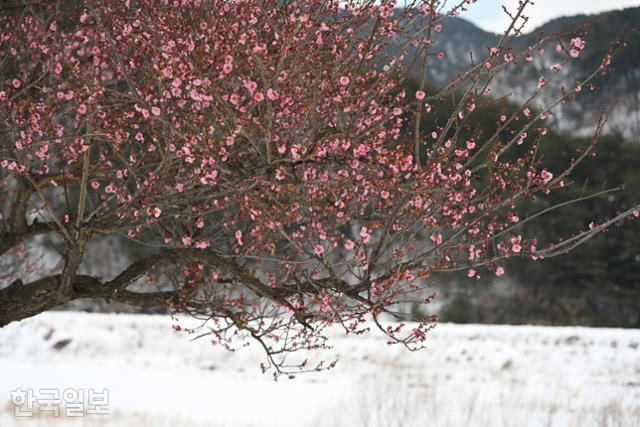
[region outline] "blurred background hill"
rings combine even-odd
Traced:
[[[554,19],[534,30],[513,39],[511,45],[515,52],[523,50],[536,42],[539,37],[563,34],[566,41],[570,35],[582,35],[588,46],[578,61],[571,61],[564,69],[555,85],[571,88],[597,68],[610,48],[612,40],[621,39],[629,45],[617,54],[614,63],[615,73],[597,78],[595,83],[599,91],[584,91],[579,101],[562,105],[557,110],[553,122],[556,128],[574,135],[586,136],[590,134],[603,106],[618,100],[616,113],[609,122],[607,132],[612,133],[617,132],[630,139],[635,139],[640,132],[640,55],[638,49],[640,38],[637,27],[640,22],[640,6],[593,15],[579,15]],[[433,50],[447,52],[444,60],[430,61],[429,81],[438,86],[444,85],[452,78],[468,68],[471,59],[478,60],[487,56],[489,49],[497,44],[497,35],[485,31],[462,18],[453,17],[446,20],[440,32],[435,34],[435,42]],[[555,52],[555,43],[545,45],[546,55],[536,55],[534,62],[518,61],[509,73],[503,73],[491,89],[495,97],[509,93],[512,102],[524,101],[536,87],[539,76],[553,64],[560,61],[560,55]],[[548,91],[550,96],[542,96],[541,101],[548,102],[558,91]],[[420,73],[421,64],[419,60],[413,67],[414,73]]]

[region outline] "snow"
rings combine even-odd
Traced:
[[[439,324],[428,339],[428,348],[417,353],[386,344],[383,336],[376,332],[361,337],[345,336],[336,330],[332,339],[334,347],[316,356],[327,360],[340,359],[332,371],[299,375],[296,379],[274,382],[268,374],[262,375],[258,366],[265,358],[257,344],[233,353],[211,345],[206,338],[193,341],[189,335],[174,332],[168,316],[93,314],[73,312],[50,312],[0,328],[0,425],[183,426],[467,426],[640,426],[640,330],[604,329],[573,327],[503,326]],[[109,389],[110,415],[88,414],[80,418],[55,418],[45,413],[34,413],[33,418],[14,418],[11,391],[17,389]],[[70,338],[69,344],[56,350],[56,343]]]

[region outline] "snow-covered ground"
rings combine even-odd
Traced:
[[[427,350],[411,353],[399,347],[386,345],[383,337],[375,333],[362,337],[345,337],[336,332],[333,349],[320,355],[329,360],[338,356],[339,363],[333,371],[300,375],[294,380],[282,379],[277,382],[260,373],[261,350],[254,345],[233,353],[211,346],[206,339],[191,341],[188,335],[172,332],[170,317],[59,312],[47,313],[0,329],[0,426],[44,425],[153,426],[458,426],[640,426],[640,330],[439,324],[431,334]],[[19,389],[34,391],[108,389],[110,415],[90,414],[75,418],[56,418],[50,412],[34,410],[32,417],[16,418],[10,392]]]

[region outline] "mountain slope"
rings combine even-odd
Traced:
[[[513,39],[511,43],[515,51],[525,49],[543,35],[564,34],[563,40],[567,41],[572,35],[582,35],[588,45],[579,58],[571,61],[561,72],[559,77],[538,101],[537,107],[549,104],[559,95],[561,87],[574,88],[577,82],[587,76],[598,67],[610,48],[613,40],[620,37],[626,39],[627,45],[615,57],[613,63],[614,73],[598,77],[595,81],[597,91],[583,90],[575,101],[559,106],[552,124],[557,129],[580,135],[586,135],[592,131],[603,106],[618,103],[615,111],[608,124],[607,132],[618,132],[629,138],[636,139],[640,129],[640,56],[638,52],[640,36],[636,28],[640,22],[640,6],[594,15],[579,15],[554,19],[531,32]],[[443,85],[469,65],[471,56],[476,60],[487,57],[490,47],[497,45],[497,37],[460,18],[450,18],[445,21],[442,31],[435,36],[434,51],[446,51],[445,59],[431,62],[429,81],[437,85]],[[502,74],[492,87],[493,94],[498,97],[508,93],[513,102],[522,102],[536,89],[539,76],[551,74],[550,66],[561,61],[561,55],[555,52],[555,42],[545,45],[545,55],[537,55],[534,61],[514,63],[507,72]],[[420,74],[420,64],[414,66],[413,73]]]

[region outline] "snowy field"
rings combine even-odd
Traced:
[[[282,379],[276,383],[258,370],[264,356],[256,345],[233,353],[211,346],[206,339],[191,341],[189,336],[172,332],[169,316],[113,315],[56,312],[48,313],[0,329],[0,426],[300,426],[304,427],[335,426],[520,426],[640,426],[640,330],[463,325],[441,324],[430,334],[428,349],[414,354],[395,346],[389,347],[379,333],[345,338],[336,332],[333,350],[320,355],[330,360],[337,355],[340,361],[333,371],[300,375],[294,380]],[[81,417],[65,418],[35,408],[31,417],[16,418],[10,392],[18,388],[35,390],[109,390],[108,414],[85,414]]]

